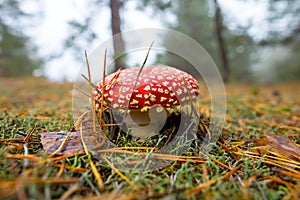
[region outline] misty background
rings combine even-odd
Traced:
[[[188,35],[201,44],[213,58],[221,73],[224,81],[271,82],[300,80],[300,0],[268,0],[264,1],[252,0],[183,0],[96,0],[78,1],[66,0],[62,1],[30,0],[0,0],[0,77],[11,77],[42,76],[54,81],[74,81],[84,60],[84,50],[90,52],[103,42],[109,39],[112,35],[139,28],[166,28],[178,31]],[[173,55],[161,53],[156,55],[155,59],[159,62],[174,66],[188,66],[187,62]],[[121,37],[114,40],[112,50],[116,58],[126,51],[126,41]],[[114,70],[123,67],[131,67],[137,64],[132,57],[124,56],[116,60]],[[175,38],[166,37],[162,39],[162,43],[168,45],[174,43]]]

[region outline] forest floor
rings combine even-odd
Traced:
[[[28,78],[18,79],[0,78],[0,199],[148,199],[300,199],[300,82],[261,85],[255,84],[231,83],[226,85],[227,105],[226,121],[220,138],[206,157],[199,156],[199,152],[193,146],[186,155],[176,158],[166,155],[164,159],[173,159],[170,165],[158,171],[146,172],[124,171],[120,170],[110,162],[108,158],[103,157],[104,162],[100,162],[94,157],[83,152],[53,156],[46,153],[41,144],[41,138],[39,133],[50,132],[67,132],[72,129],[74,123],[72,111],[72,95],[73,83],[52,83],[39,78]],[[203,106],[203,110],[209,110],[209,101]]]

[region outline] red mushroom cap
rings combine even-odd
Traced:
[[[145,111],[149,108],[155,105],[160,105],[166,108],[170,108],[190,102],[198,97],[199,91],[198,82],[190,75],[178,69],[167,66],[148,66],[143,69],[135,86],[136,79],[140,68],[131,68],[125,69],[110,75],[105,78],[104,96],[105,100],[104,104],[109,104],[114,108],[119,109],[138,110]],[[102,91],[102,80],[95,87],[100,91]],[[100,100],[102,95],[95,91],[95,99]]]

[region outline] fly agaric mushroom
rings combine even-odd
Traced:
[[[198,82],[190,75],[178,69],[168,66],[148,66],[143,69],[139,75],[139,68],[132,68],[124,69],[105,77],[104,96],[103,100],[101,103],[101,93],[103,89],[102,80],[97,84],[94,93],[94,97],[96,101],[96,109],[99,109],[102,103],[105,110],[112,111],[115,116],[119,116],[119,120],[113,120],[124,123],[130,135],[140,138],[144,138],[153,134],[158,134],[164,126],[165,122],[169,123],[168,118],[181,114],[182,107],[196,100],[196,99],[199,94],[199,89]],[[179,121],[170,120],[178,126]]]

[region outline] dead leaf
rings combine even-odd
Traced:
[[[288,138],[283,136],[267,133],[267,139],[269,140],[269,144],[272,148],[276,149],[279,153],[284,154],[295,160],[295,159],[300,160],[300,148],[295,144]]]
[[[65,138],[67,136],[68,132],[47,132],[38,134],[41,136],[41,141],[43,148],[48,154],[52,154],[53,153],[58,149]],[[65,155],[79,153],[83,153],[85,152],[82,146],[80,135],[79,133],[75,132],[71,132],[71,135],[70,135],[61,151],[56,154],[57,155]],[[85,138],[86,142],[95,140],[94,136],[89,136],[89,138]]]

